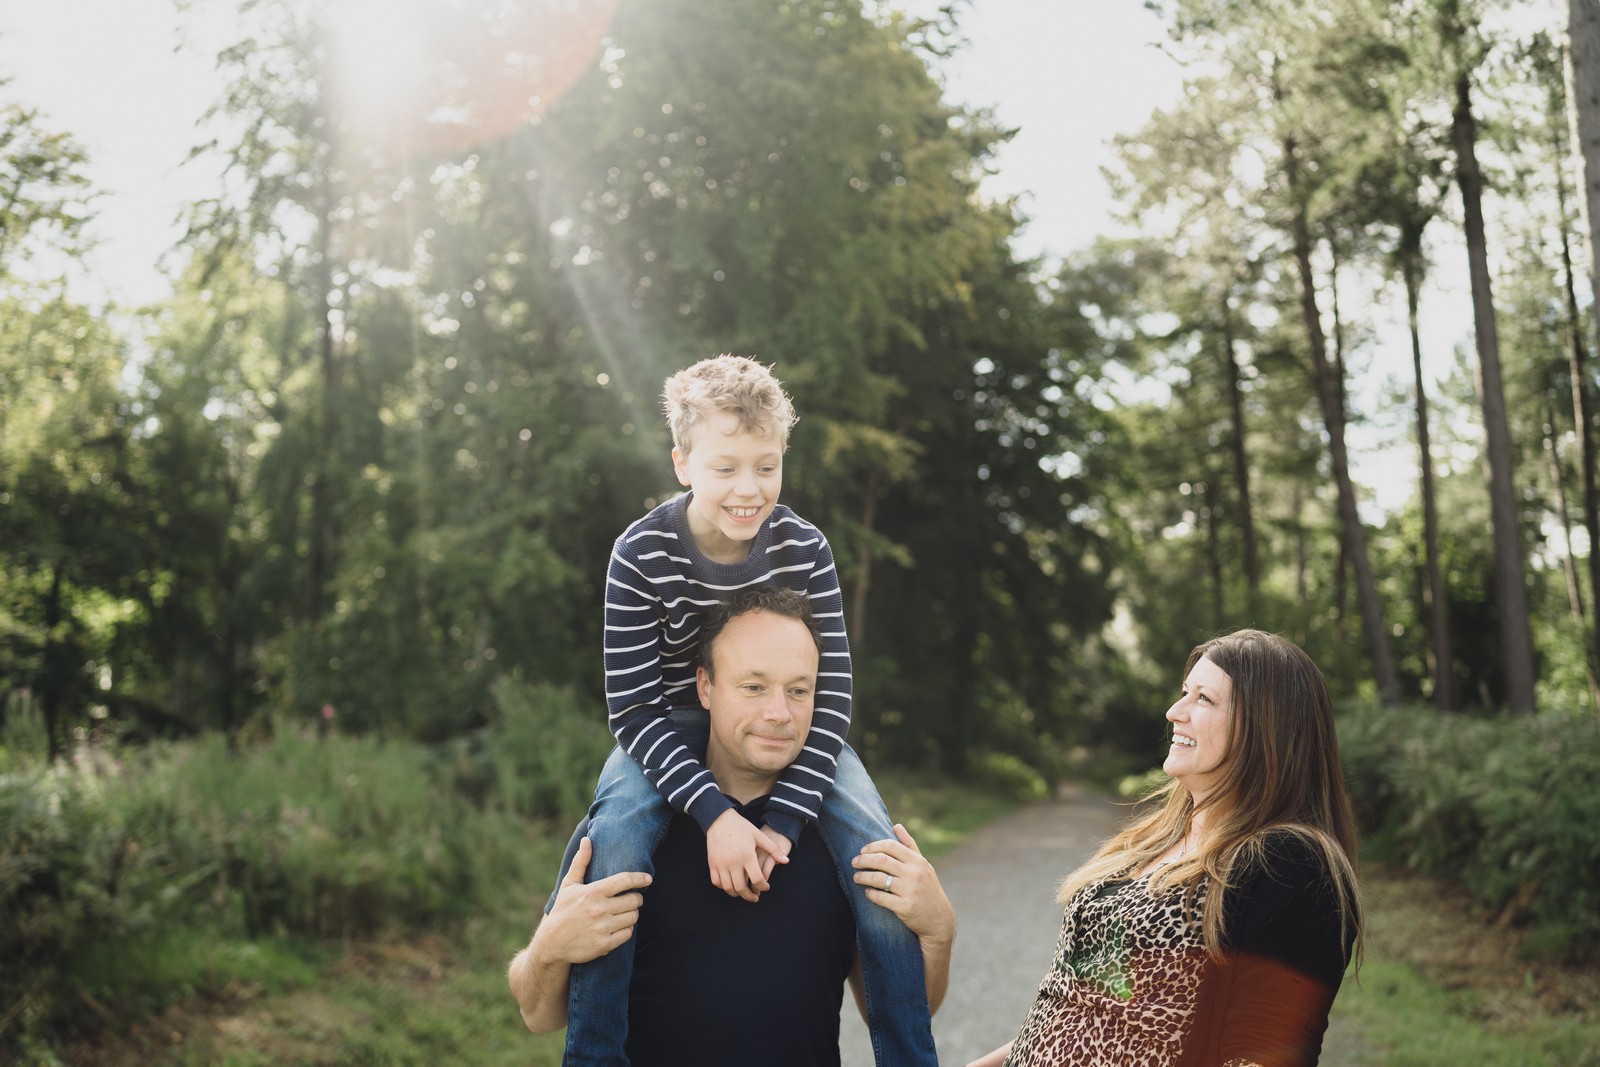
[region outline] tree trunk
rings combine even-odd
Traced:
[[[1580,213],[1590,238],[1591,280],[1596,306],[1600,308],[1600,231],[1595,228],[1600,225],[1600,7],[1591,0],[1568,0],[1568,24],[1569,44],[1566,57],[1568,115],[1572,141],[1583,162],[1584,195],[1579,198]]]
[[[864,645],[865,617],[871,578],[872,560],[870,538],[875,526],[875,518],[880,472],[875,469],[868,474],[862,517],[863,534],[858,550],[855,585],[852,592],[850,617],[848,631],[852,657],[858,664]]]
[[[65,660],[57,635],[62,619],[62,597],[65,566],[60,560],[53,562],[50,588],[44,604],[44,644],[41,654],[41,670],[35,690],[47,739],[47,753],[50,763],[63,754],[64,748],[60,716]]]
[[[332,234],[335,198],[330,188],[331,179],[324,174],[317,234],[317,260],[316,276],[318,308],[317,334],[319,363],[322,381],[322,404],[317,455],[314,460],[311,494],[311,527],[308,533],[308,617],[313,620],[320,618],[326,605],[328,588],[333,574],[333,468],[339,421],[339,404],[332,310],[333,277]]]
[[[1547,402],[1542,421],[1544,450],[1548,461],[1549,473],[1556,496],[1558,521],[1562,534],[1565,550],[1562,557],[1562,562],[1570,614],[1580,625],[1584,621],[1585,612],[1572,548],[1571,519],[1562,461],[1560,456],[1553,408]]]
[[[1340,400],[1342,383],[1336,381],[1319,315],[1311,259],[1310,227],[1300,182],[1296,140],[1291,136],[1284,140],[1284,163],[1287,185],[1294,202],[1292,235],[1301,288],[1302,313],[1309,341],[1318,396],[1326,424],[1341,519],[1350,560],[1355,573],[1368,652],[1382,704],[1392,707],[1399,704],[1399,688],[1369,557],[1348,466],[1343,409]]]
[[[1457,710],[1458,704],[1453,666],[1453,645],[1449,627],[1448,596],[1439,561],[1437,508],[1430,440],[1428,409],[1421,354],[1418,312],[1421,271],[1421,231],[1403,236],[1402,269],[1406,292],[1415,384],[1415,406],[1419,448],[1424,526],[1425,562],[1427,577],[1426,595],[1428,603],[1433,664],[1435,705],[1441,710]]]
[[[1229,382],[1229,394],[1232,424],[1232,454],[1235,484],[1239,502],[1239,520],[1243,543],[1243,562],[1247,586],[1249,612],[1253,617],[1258,608],[1259,590],[1259,571],[1256,534],[1253,517],[1246,438],[1246,427],[1240,368],[1236,351],[1231,312],[1224,295],[1222,310],[1224,352]]]
[[[1295,587],[1298,603],[1308,604],[1310,599],[1308,575],[1309,564],[1306,533],[1303,517],[1303,486],[1300,480],[1295,479],[1291,488],[1293,507],[1295,538]]]
[[[1464,71],[1456,79],[1456,100],[1452,125],[1452,140],[1457,159],[1457,179],[1462,194],[1479,367],[1479,382],[1486,434],[1486,453],[1493,525],[1498,622],[1507,683],[1506,701],[1515,712],[1530,713],[1536,709],[1532,647],[1509,437],[1481,199],[1483,180],[1476,158],[1476,128],[1471,106],[1470,79]]]
[[[1206,567],[1210,579],[1211,593],[1211,631],[1219,631],[1227,625],[1227,616],[1225,602],[1224,576],[1217,525],[1217,511],[1209,483],[1201,480],[1196,487],[1198,498],[1198,519],[1202,526],[1205,537]]]
[[[1565,171],[1557,165],[1557,185],[1559,228],[1570,341],[1569,371],[1580,466],[1580,485],[1584,526],[1588,535],[1587,564],[1591,601],[1600,605],[1600,488],[1597,484],[1593,389],[1588,370],[1588,352],[1576,296],[1575,272],[1566,222],[1568,216]],[[1566,55],[1567,90],[1566,101],[1572,145],[1581,147],[1587,195],[1576,198],[1579,217],[1594,241],[1591,225],[1598,216],[1593,204],[1600,195],[1600,13],[1593,4],[1572,0],[1569,9],[1569,33],[1572,43]],[[1600,675],[1600,615],[1596,616],[1589,630],[1589,659],[1591,676]],[[1580,38],[1585,40],[1586,54],[1580,69],[1574,55]],[[1600,257],[1592,262],[1592,278],[1600,286]],[[1577,83],[1580,73],[1586,82],[1584,99],[1580,102]],[[1558,161],[1565,153],[1557,152]]]

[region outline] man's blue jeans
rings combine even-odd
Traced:
[[[866,843],[895,837],[886,807],[859,758],[847,745],[840,754],[833,789],[825,799],[817,828],[831,856],[856,919],[857,949],[861,962],[872,1045],[878,1067],[937,1064],[918,940],[893,913],[866,900],[863,887],[854,884],[851,861]],[[561,871],[562,878],[585,832],[593,844],[587,882],[625,871],[654,873],[653,855],[674,813],[632,758],[614,748],[597,783],[595,802],[568,847]],[[627,1008],[635,945],[632,938],[611,953],[571,969],[564,1067],[612,1067],[626,1063]],[[676,709],[673,724],[688,745],[703,756],[709,731],[709,717],[703,709]],[[774,1011],[783,1011],[781,987],[774,987]]]

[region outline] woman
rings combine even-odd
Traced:
[[[1189,657],[1179,699],[1167,712],[1173,738],[1162,768],[1172,779],[1151,797],[1155,805],[1115,836],[1064,883],[1059,898],[1066,910],[1055,966],[1046,976],[1017,1038],[969,1067],[1067,1067],[1110,1063],[1130,1067],[1307,1067],[1316,1063],[1331,1004],[1353,953],[1358,953],[1362,923],[1355,871],[1356,834],[1338,753],[1329,695],[1317,666],[1294,643],[1260,631],[1242,630],[1200,645]]]

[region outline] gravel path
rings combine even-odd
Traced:
[[[940,878],[957,912],[958,930],[947,997],[933,1024],[942,1067],[959,1067],[1013,1038],[1049,964],[1060,928],[1061,912],[1053,897],[1063,875],[1083,862],[1129,812],[1127,806],[1088,792],[1067,789],[1055,799],[1021,808],[980,829],[937,862]],[[874,1067],[869,1042],[852,997],[847,992],[842,1020],[841,1045],[843,1067]],[[1326,1037],[1320,1067],[1352,1067],[1370,1062],[1357,1038],[1334,1025]]]

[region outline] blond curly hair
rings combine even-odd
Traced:
[[[715,413],[726,412],[737,416],[741,430],[776,438],[786,450],[791,426],[797,421],[791,400],[769,368],[752,358],[724,354],[700,361],[668,378],[663,389],[664,410],[675,448],[686,454],[690,451],[701,428]]]

